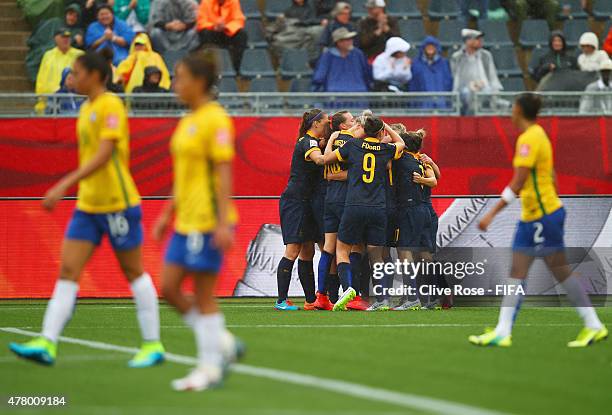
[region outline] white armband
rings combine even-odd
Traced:
[[[501,199],[504,200],[509,206],[517,197],[517,196],[512,189],[508,186],[506,186],[501,194]]]

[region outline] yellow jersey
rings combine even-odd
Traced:
[[[129,131],[127,113],[124,105],[120,98],[113,94],[107,92],[98,97],[92,102],[88,100],[82,105],[77,123],[77,128],[79,155],[79,165],[82,166],[91,160],[98,151],[102,140],[111,140],[116,143],[110,160],[89,176],[79,181],[77,208],[88,213],[109,213],[121,211],[140,203],[140,196],[129,170]]]
[[[521,220],[527,222],[537,220],[543,216],[552,213],[561,207],[562,203],[557,194],[554,181],[553,153],[551,144],[544,130],[540,125],[533,124],[518,137],[513,163],[514,167],[525,167],[530,169],[530,175],[520,193],[522,207]]]
[[[234,127],[230,118],[222,107],[216,102],[209,102],[193,112],[183,117],[179,123],[171,139],[171,151],[173,159],[174,179],[174,195],[176,215],[175,224],[175,231],[181,234],[188,234],[194,232],[208,233],[213,231],[217,224],[217,215],[215,198],[218,179],[214,165],[218,163],[232,161],[234,157]],[[237,214],[233,203],[227,217],[232,225],[237,221]]]

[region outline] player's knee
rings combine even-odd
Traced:
[[[62,263],[60,267],[60,278],[63,279],[72,281],[76,281],[78,278],[80,272],[80,268],[71,264],[67,263]]]
[[[290,260],[295,261],[300,253],[301,244],[290,244],[286,246],[285,251],[284,257],[285,257]]]
[[[173,284],[167,282],[163,282],[162,285],[161,289],[163,297],[171,304],[175,304],[177,300],[177,299],[180,295],[180,287]]]

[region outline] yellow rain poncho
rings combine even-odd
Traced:
[[[130,47],[129,55],[125,60],[121,62],[117,68],[118,79],[122,80],[124,87],[126,93],[130,93],[135,87],[142,85],[144,78],[144,69],[148,66],[155,66],[159,68],[162,74],[161,81],[159,86],[168,90],[171,83],[169,73],[165,64],[161,56],[157,53],[153,51],[148,35],[144,33],[140,33],[134,39]],[[135,43],[144,43],[145,47],[145,51],[135,51]]]

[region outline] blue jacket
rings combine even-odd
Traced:
[[[440,52],[441,50],[440,42],[434,36],[427,36],[420,47],[418,56],[414,61],[412,65],[412,79],[409,84],[410,91],[419,92],[437,92],[452,91],[453,79],[449,63],[447,59],[441,56]],[[431,63],[425,58],[424,49],[429,44],[436,45],[437,53]]]
[[[329,49],[321,55],[314,74],[312,82],[314,91],[321,92],[365,92],[369,91],[372,80],[372,76],[371,69],[363,52],[356,47],[352,49],[346,57],[341,57],[338,49],[334,47]]]
[[[66,79],[71,72],[71,68],[65,68],[62,72],[60,87],[56,92],[56,94],[70,94],[65,97],[57,97],[57,107],[56,109],[58,113],[67,114],[74,114],[78,112],[83,101],[83,98],[76,98],[76,90],[69,90],[66,84]],[[53,109],[52,108],[48,108],[49,112]]]
[[[121,62],[129,55],[129,48],[133,40],[135,35],[132,29],[126,22],[114,17],[112,28],[114,35],[122,37],[126,40],[127,44],[124,48],[108,40],[101,43],[96,50],[99,51],[109,46],[114,52],[113,65],[117,66]],[[95,41],[102,37],[106,28],[97,21],[90,24],[87,29],[85,37],[85,44],[89,49]]]

